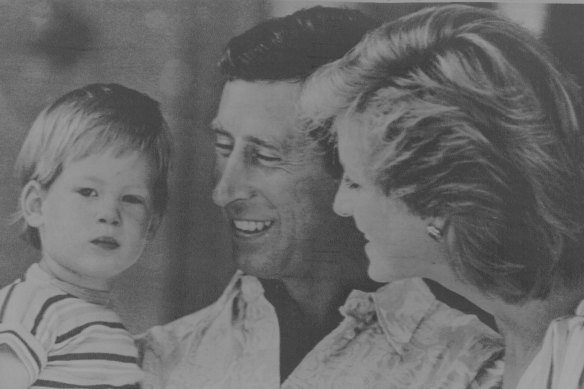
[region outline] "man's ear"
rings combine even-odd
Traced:
[[[38,228],[44,223],[42,206],[44,199],[45,191],[37,181],[31,179],[24,187],[21,192],[20,199],[20,208],[21,208],[23,217],[28,225],[32,227]]]
[[[155,212],[150,221],[150,223],[148,227],[146,238],[148,241],[152,241],[154,238],[162,220],[162,216],[159,212]]]

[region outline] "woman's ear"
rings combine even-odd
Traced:
[[[431,224],[432,224],[437,228],[444,233],[446,232],[446,228],[448,227],[448,222],[447,218],[438,216],[437,217],[433,217],[431,220]]]
[[[24,187],[21,192],[20,199],[20,208],[21,208],[23,217],[28,225],[32,227],[38,228],[44,223],[43,218],[42,206],[43,204],[45,191],[37,181],[31,179]]]
[[[427,222],[426,230],[430,238],[431,238],[437,242],[442,242],[447,232],[448,222],[447,218],[439,217],[431,217]]]

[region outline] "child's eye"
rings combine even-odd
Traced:
[[[95,197],[97,196],[97,192],[95,189],[91,188],[81,188],[77,190],[77,193],[84,197]]]
[[[145,204],[145,200],[142,196],[134,195],[125,195],[122,197],[122,201],[131,204]]]

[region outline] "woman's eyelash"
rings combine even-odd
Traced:
[[[351,189],[355,189],[359,188],[359,185],[351,180],[351,179],[346,176],[344,176],[343,179],[344,184],[349,188]]]

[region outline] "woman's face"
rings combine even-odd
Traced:
[[[358,131],[359,122],[351,118],[342,118],[336,124],[338,135],[338,147],[340,160],[344,168],[344,175],[334,201],[334,209],[340,216],[352,216],[359,230],[364,234],[367,241],[365,249],[370,261],[368,274],[375,281],[384,282],[413,277],[426,277],[440,281],[446,272],[451,273],[450,268],[447,264],[444,246],[429,237],[426,228],[432,221],[423,219],[411,213],[403,201],[394,197],[385,195],[364,175],[365,158],[367,151],[363,138],[363,132]]]

